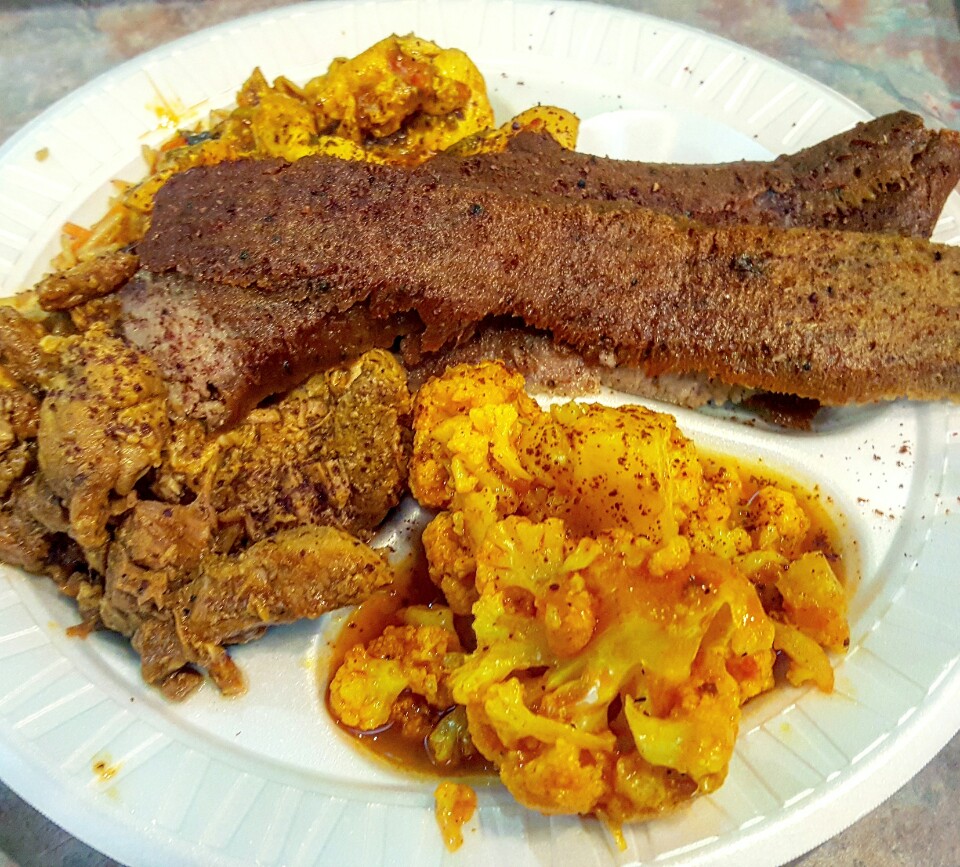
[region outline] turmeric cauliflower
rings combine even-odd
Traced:
[[[246,158],[260,159],[274,157],[293,161],[309,155],[323,155],[343,159],[414,166],[465,138],[472,138],[493,126],[494,117],[482,75],[464,51],[442,47],[412,34],[386,37],[352,58],[336,58],[325,72],[301,86],[281,75],[271,85],[257,67],[237,93],[236,108],[214,112],[205,128],[183,131],[164,144],[154,156],[150,177],[126,190],[112,213],[113,222],[123,223],[123,242],[142,235],[157,191],[174,174],[193,167]],[[544,119],[525,118],[523,128],[541,128],[554,132],[566,147],[576,133],[577,119],[562,112],[555,116],[538,108]],[[477,146],[477,150],[492,149],[493,144]],[[498,147],[509,134],[498,137]]]
[[[788,658],[788,680],[832,688],[832,669],[824,648],[841,651],[847,642],[846,595],[830,563],[833,553],[801,497],[769,480],[744,475],[733,464],[702,458],[671,417],[634,406],[610,408],[569,403],[543,412],[524,391],[523,379],[497,363],[452,368],[422,388],[417,399],[410,485],[421,504],[440,511],[422,536],[431,579],[442,589],[453,612],[471,616],[476,649],[442,665],[444,700],[456,707],[446,724],[496,767],[505,785],[520,802],[544,813],[596,814],[613,826],[675,807],[699,792],[714,791],[726,777],[744,702],[773,687],[777,652]],[[349,663],[383,684],[378,638]],[[388,694],[397,696],[398,675]]]
[[[330,686],[330,705],[337,718],[346,725],[361,731],[372,731],[399,719],[397,715],[406,706],[397,701],[405,690],[423,700],[430,707],[443,711],[452,705],[447,680],[447,672],[451,665],[450,656],[456,662],[461,658],[459,641],[455,632],[435,625],[403,625],[388,625],[381,635],[366,645],[357,645],[350,650],[336,673]]]

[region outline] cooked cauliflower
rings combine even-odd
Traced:
[[[145,227],[136,220],[151,213],[155,194],[172,174],[197,166],[238,159],[275,157],[293,161],[312,154],[345,159],[414,166],[465,138],[471,139],[494,125],[494,117],[482,75],[466,54],[456,49],[446,49],[412,35],[386,37],[351,59],[336,58],[325,73],[300,86],[282,75],[270,84],[258,67],[237,92],[236,108],[211,114],[210,129],[180,133],[158,151],[151,176],[125,193],[118,214],[128,225],[125,230],[140,235]],[[533,117],[525,118],[524,128],[544,128],[571,148],[576,134],[576,118],[536,108]],[[486,143],[482,137],[475,149],[486,150],[502,147],[499,139]]]
[[[818,541],[804,503],[789,490],[745,475],[723,460],[701,458],[670,417],[635,406],[616,408],[567,404],[543,412],[525,392],[523,379],[498,364],[456,367],[422,387],[417,400],[410,487],[421,504],[440,511],[422,535],[431,578],[443,591],[454,614],[470,615],[477,648],[465,655],[440,651],[444,697],[456,707],[426,739],[446,759],[476,750],[496,767],[506,787],[521,803],[546,813],[595,814],[617,828],[622,822],[673,808],[697,793],[714,791],[725,779],[745,701],[773,687],[777,651],[789,658],[788,680],[832,688],[832,669],[824,648],[841,651],[848,639],[845,593]],[[351,702],[369,714],[368,725],[381,725],[409,682],[395,658],[386,661],[378,638],[344,664],[360,684],[376,681]]]
[[[387,725],[395,714],[402,716],[399,711],[414,712],[410,705],[402,703],[396,707],[403,692],[411,693],[438,710],[447,709],[453,704],[447,683],[447,675],[452,662],[461,659],[459,640],[455,632],[438,625],[389,625],[381,635],[366,645],[356,645],[349,651],[331,682],[329,696],[331,709],[342,723],[360,731],[371,731]]]
[[[674,806],[695,791],[711,791],[723,781],[734,744],[742,696],[736,673],[747,658],[766,687],[772,684],[774,623],[766,616],[751,584],[729,562],[679,546],[655,572],[651,569],[662,551],[641,536],[619,529],[577,539],[563,520],[510,517],[498,523],[487,535],[477,555],[478,600],[473,609],[478,647],[449,678],[454,700],[466,706],[475,745],[499,769],[504,782],[518,800],[543,812],[596,813],[614,824]],[[626,757],[636,767],[657,768],[649,785],[617,790],[618,762]],[[556,598],[580,601],[565,618],[556,616]]]

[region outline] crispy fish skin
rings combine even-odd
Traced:
[[[913,238],[842,231],[731,226],[711,227],[640,208],[624,209],[605,203],[553,201],[435,182],[404,170],[309,157],[294,164],[239,162],[192,170],[171,180],[158,195],[151,229],[139,249],[143,265],[156,272],[175,270],[195,278],[265,292],[296,285],[329,295],[338,306],[367,300],[374,314],[386,317],[413,309],[424,323],[423,349],[436,351],[488,315],[515,316],[600,361],[640,367],[650,373],[699,372],[729,383],[841,404],[898,398],[960,398],[960,250]]]
[[[659,164],[607,159],[564,150],[545,134],[521,133],[513,139],[505,152],[463,158],[441,154],[420,169],[440,182],[504,189],[535,195],[555,195],[577,199],[626,202],[714,225],[750,224],[766,226],[830,228],[867,232],[885,232],[930,238],[947,197],[960,180],[960,133],[949,130],[929,130],[919,116],[902,111],[871,120],[796,153],[782,155],[771,161],[745,161],[707,165]]]

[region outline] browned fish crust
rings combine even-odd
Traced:
[[[806,149],[768,161],[748,161],[702,165],[657,164],[607,159],[564,150],[547,136],[524,132],[513,139],[506,152],[462,158],[440,155],[421,169],[440,181],[540,195],[557,195],[576,199],[628,202],[712,225],[750,224],[768,226],[828,228],[930,237],[947,197],[960,180],[960,132],[927,129],[919,116],[902,111],[868,121]]]
[[[426,326],[422,343],[427,352],[441,347],[487,315],[516,316],[595,359],[644,368],[647,372],[699,372],[731,384],[793,394],[834,404],[906,397],[921,399],[960,398],[960,250],[917,239],[839,231],[732,226],[710,227],[647,210],[600,203],[551,200],[432,181],[419,173],[321,158],[307,158],[294,164],[241,162],[195,169],[174,178],[158,194],[152,225],[139,250],[143,265],[156,272],[174,270],[201,280],[270,292],[294,287],[321,295],[338,310],[365,300],[377,317],[415,310]]]

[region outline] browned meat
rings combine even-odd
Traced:
[[[0,304],[0,361],[14,380],[37,394],[56,365],[56,360],[41,348],[41,341],[47,334],[46,329],[39,323],[28,319],[12,307]]]
[[[97,571],[103,571],[104,550],[110,538],[107,525],[111,517],[128,509],[138,479],[161,462],[162,450],[169,431],[165,386],[154,364],[146,356],[110,334],[99,324],[83,334],[63,340],[61,368],[53,378],[41,407],[38,438],[38,461],[47,487],[63,501],[69,515],[70,532]]]
[[[48,311],[61,311],[110,294],[123,285],[132,277],[139,265],[136,255],[121,251],[115,251],[81,263],[67,270],[48,275],[37,286],[38,299],[41,307]]]
[[[960,132],[926,130],[921,117],[902,111],[864,123],[812,147],[770,161],[699,165],[653,164],[605,159],[566,151],[545,135],[524,132],[513,138],[506,152],[463,158],[440,155],[421,169],[441,182],[516,191],[525,194],[552,194],[579,199],[624,201],[712,225],[744,223],[769,226],[832,228],[930,237],[947,197],[960,180]]]
[[[69,318],[75,331],[84,331],[96,323],[101,323],[110,330],[119,332],[118,322],[119,323],[122,310],[119,292],[102,297],[89,300],[71,308],[69,312]]]
[[[40,401],[32,393],[8,376],[4,368],[0,366],[0,450],[11,442],[36,438],[38,429]]]
[[[329,524],[367,538],[398,502],[405,487],[409,449],[408,437],[410,402],[405,371],[387,351],[373,349],[351,365],[316,375],[277,402],[254,410],[234,429],[210,438],[199,422],[175,424],[155,489],[166,500],[178,500],[187,492],[202,498],[215,513],[224,537],[217,547],[229,551],[235,541],[258,540],[283,528],[307,524]]]
[[[32,519],[40,523],[48,533],[55,534],[60,533],[69,534],[69,515],[60,500],[50,489],[42,475],[35,474],[18,494],[17,503]]]
[[[269,626],[317,617],[336,608],[357,603],[393,580],[393,571],[381,555],[348,534],[331,527],[300,527],[283,531],[248,548],[238,556],[211,556],[203,559],[198,576],[180,592],[180,605],[173,613],[180,653],[191,664],[206,670],[223,695],[237,695],[246,689],[243,676],[224,647],[258,639]],[[137,648],[149,665],[155,663],[154,648],[146,641]],[[162,642],[163,654],[170,653],[171,641],[168,631]]]
[[[269,626],[317,617],[336,608],[356,603],[393,580],[392,570],[380,554],[342,531],[329,527],[302,527],[284,530],[234,556],[204,555],[193,578],[174,593],[167,586],[167,605],[161,610],[136,621],[132,644],[141,656],[143,679],[160,687],[169,698],[182,699],[199,684],[194,666],[205,670],[224,694],[234,695],[245,691],[244,678],[224,647],[257,639]]]
[[[0,498],[6,498],[14,484],[34,469],[36,449],[33,440],[37,435],[40,402],[32,393],[8,376],[4,368],[0,366]]]
[[[528,388],[534,391],[576,396],[595,392],[601,387],[600,366],[589,364],[571,348],[554,342],[548,333],[527,328],[520,321],[495,319],[480,324],[474,331],[463,335],[458,342],[438,352],[423,353],[418,333],[407,336],[400,342],[400,354],[408,370],[408,380],[411,390],[415,392],[430,378],[442,374],[448,366],[500,360],[524,376]]]
[[[170,388],[172,402],[177,410],[189,416],[204,419],[214,429],[234,423],[265,397],[299,384],[310,374],[355,357],[371,347],[389,347],[399,335],[412,329],[412,318],[374,319],[363,304],[339,311],[324,294],[312,295],[300,288],[255,297],[230,286],[216,286],[170,275],[157,277],[143,271],[121,292],[124,336],[154,358]]]
[[[104,589],[99,600],[98,617],[103,625],[130,638],[133,647],[141,656],[142,676],[146,682],[156,685],[170,698],[182,699],[202,683],[202,676],[193,668],[177,634],[175,615],[180,606],[180,592],[195,576],[211,536],[211,514],[199,502],[184,507],[155,502],[138,502],[119,528],[109,549]]]
[[[36,574],[43,574],[50,558],[50,539],[46,529],[27,512],[16,503],[16,496],[7,500],[0,512],[0,561]]]
[[[189,572],[197,567],[210,542],[213,517],[209,508],[201,501],[196,501],[188,506],[178,506],[156,501],[139,501],[116,534],[116,541],[127,550],[131,559],[145,568],[156,571],[173,567],[182,572]],[[155,592],[147,595],[156,601],[164,594]],[[139,597],[145,596],[141,588],[135,593]]]
[[[588,202],[566,202],[435,183],[405,170],[308,157],[294,164],[238,162],[196,169],[174,178],[158,193],[151,229],[139,248],[143,265],[156,272],[175,270],[199,279],[251,290],[252,300],[299,288],[340,307],[366,301],[375,315],[385,317],[414,310],[425,324],[421,345],[427,353],[441,348],[488,316],[514,316],[601,363],[642,367],[648,374],[697,373],[734,385],[795,394],[833,405],[904,397],[933,399],[960,397],[960,250],[910,238],[851,232],[735,226],[710,227],[643,209]]]
[[[189,610],[184,612],[182,628],[192,644],[235,644],[257,637],[270,625],[289,623],[305,618],[315,618],[328,611],[358,602],[393,580],[393,572],[381,554],[346,533],[331,527],[299,527],[283,531],[252,546],[238,556],[214,556],[203,561],[199,576],[185,592],[184,601]]]
[[[40,348],[40,342],[47,332],[40,324],[29,320],[11,307],[0,307],[0,498],[6,499],[19,481],[33,473],[36,463],[36,438],[39,424],[40,394],[53,366],[52,359]]]
[[[182,699],[203,681],[196,668],[205,670],[226,695],[244,691],[244,678],[224,647],[260,637],[269,626],[318,616],[337,607],[355,603],[391,581],[394,573],[380,554],[348,534],[331,527],[308,526],[285,529],[237,554],[221,555],[210,550],[213,513],[198,500],[188,507],[141,501],[127,514],[109,549],[105,585],[99,601],[99,618],[105,626],[131,638],[134,649],[140,654],[143,678],[171,698]]]
[[[128,637],[134,634],[142,622],[171,607],[178,591],[192,579],[211,538],[211,514],[199,503],[183,506],[148,501],[138,503],[121,525],[109,549],[103,596],[100,605],[100,617],[105,626]]]
[[[203,675],[193,667],[178,635],[173,615],[166,614],[142,621],[131,640],[131,645],[141,658],[141,674],[145,682],[158,687],[167,698],[173,701],[183,701],[203,683]],[[242,692],[244,687],[242,676],[236,667],[227,663],[227,670],[222,672],[218,669],[225,683],[233,687],[233,692]]]
[[[82,556],[76,545],[63,533],[47,525],[44,520],[52,515],[40,505],[44,495],[35,477],[27,477],[15,484],[0,507],[0,561],[36,574],[46,574],[55,580],[63,592],[75,597],[80,584],[72,578],[82,566]]]

